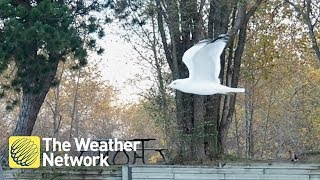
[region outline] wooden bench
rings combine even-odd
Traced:
[[[143,148],[137,148],[136,150],[139,151],[137,150],[143,151],[140,157],[136,152],[135,150],[134,154],[134,157],[133,164],[135,164],[137,158],[141,158],[143,163],[144,164],[145,164],[144,157],[144,151],[154,151],[159,152],[159,153],[163,159],[163,161],[165,161],[165,157],[163,153],[164,150],[169,150],[165,148],[147,148],[141,149]]]
[[[123,140],[121,141],[140,141],[141,143],[141,148],[137,148],[135,152],[131,146],[131,148],[133,152],[133,159],[134,157],[132,164],[135,164],[137,158],[143,159],[142,160],[143,164],[145,164],[144,155],[145,157],[145,151],[154,151],[159,152],[159,153],[163,159],[163,161],[165,161],[165,157],[163,153],[164,150],[169,150],[165,148],[145,148],[145,142],[157,140],[153,138],[135,138],[137,139]],[[115,151],[115,155],[114,153],[113,157],[109,157],[107,161],[108,161],[108,164],[112,159],[112,164],[115,164],[115,159],[117,155],[121,152],[123,152],[125,155],[127,159],[127,162],[124,164],[129,164],[130,160],[128,153],[124,150],[122,151]],[[84,150],[80,150],[79,158],[81,156],[82,156],[85,151]],[[104,153],[104,156],[109,156],[109,151],[108,151]],[[141,155],[138,155],[137,152],[138,150],[141,151]],[[98,142],[104,140],[94,140]],[[99,153],[100,155],[100,150]]]
[[[107,160],[108,164],[110,164],[110,160],[109,151],[104,152],[102,153],[103,155],[103,157],[108,156],[109,156]],[[96,152],[91,151],[87,151],[83,149],[82,150],[81,148],[80,153],[78,156],[79,159],[84,153],[88,152],[92,152],[93,154]],[[100,163],[100,159],[98,160],[96,165],[98,165]],[[96,151],[98,152],[98,154],[99,156],[101,152],[100,151]],[[114,163],[114,160],[113,161]]]

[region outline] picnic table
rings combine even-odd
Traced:
[[[154,151],[159,152],[159,153],[163,159],[163,161],[165,161],[165,157],[163,153],[164,150],[168,150],[164,148],[146,148],[146,142],[153,141],[157,140],[154,138],[134,138],[136,139],[122,140],[117,139],[119,140],[117,141],[137,141],[141,142],[141,147],[136,149],[136,151],[135,152],[131,146],[131,148],[133,152],[133,160],[132,164],[134,164],[136,163],[136,159],[142,159],[142,163],[145,164],[145,152],[148,151]],[[124,164],[129,164],[130,162],[130,157],[128,153],[124,148],[123,151],[117,150],[119,151],[115,151],[115,154],[112,156],[109,156],[111,151],[107,151],[102,155],[104,156],[108,156],[110,157],[107,159],[108,164],[112,164],[110,162],[111,160],[113,165],[117,164],[115,162],[115,160],[116,158],[120,152],[123,152],[126,158],[126,163]],[[99,143],[103,141],[108,142],[109,139],[97,139],[92,141],[100,142]],[[80,156],[86,151],[81,151],[79,156]],[[141,153],[140,156],[137,152],[138,150],[142,152]],[[101,153],[99,149],[99,154]]]
[[[137,158],[141,158],[144,165],[145,163],[145,150],[151,150],[151,148],[147,149],[145,147],[145,142],[151,141],[155,141],[157,139],[151,138],[140,138],[136,139],[128,140],[130,141],[140,141],[141,143],[141,148],[136,149],[139,150],[141,150],[141,155],[140,157],[137,153],[137,151],[132,151],[134,152],[134,156],[132,157],[134,157],[133,164],[135,164]]]

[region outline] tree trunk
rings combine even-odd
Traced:
[[[263,159],[264,154],[266,146],[267,135],[267,131],[269,130],[268,128],[270,123],[269,122],[271,118],[270,119],[271,113],[271,106],[273,103],[273,97],[274,91],[272,88],[271,90],[268,101],[268,107],[266,116],[266,120],[264,128],[263,142],[262,145],[260,158]]]
[[[194,110],[193,114],[194,118],[193,122],[194,126],[193,138],[194,152],[196,159],[201,161],[206,159],[205,145],[204,136],[204,110],[205,112],[204,105],[204,100],[205,96],[200,96],[196,95],[193,97],[194,101],[193,104]]]
[[[220,125],[218,129],[218,136],[219,134],[218,142],[221,147],[220,146],[221,152],[219,153],[223,153],[224,149],[226,149],[226,144],[224,143],[226,140],[227,133],[231,123],[232,119],[232,114],[234,110],[234,106],[233,105],[235,101],[235,96],[236,95],[232,94],[231,95],[227,95],[224,97],[224,101],[223,108],[221,116]],[[227,62],[226,81],[226,85],[230,87],[232,86],[232,76],[234,72],[233,70],[234,66],[233,50],[234,44],[234,37],[230,38],[230,43],[228,53]],[[236,17],[236,10],[234,7],[232,15],[232,21],[231,25],[234,26],[235,21]]]
[[[252,158],[253,150],[253,138],[252,127],[253,109],[253,97],[252,92],[246,92],[245,97],[245,123],[246,137],[245,146],[246,144],[245,153],[247,158]]]
[[[53,138],[58,138],[59,132],[59,131],[61,127],[62,116],[60,114],[60,110],[59,106],[60,100],[60,83],[59,83],[54,90],[54,98],[55,103],[53,109],[52,107],[53,117],[53,121],[54,119],[53,126]],[[63,61],[62,69],[60,73],[60,75],[58,80],[59,80],[61,83],[65,68],[65,64]]]
[[[165,141],[171,144],[171,142],[170,138],[172,135],[171,123],[170,121],[171,119],[169,115],[167,97],[166,90],[164,85],[165,81],[163,77],[163,75],[161,65],[159,57],[158,59],[157,46],[158,40],[156,36],[156,28],[154,15],[153,14],[151,18],[152,28],[152,32],[153,38],[151,42],[152,44],[151,46],[153,54],[154,62],[156,67],[158,86],[161,98],[161,103],[162,114],[164,121],[163,125],[163,129],[165,132]]]
[[[70,128],[69,137],[69,141],[71,141],[72,137],[79,137],[79,131],[78,133],[79,124],[78,113],[77,108],[78,94],[80,79],[81,73],[80,69],[79,69],[77,74],[75,78],[76,78],[74,86],[74,93],[72,105],[71,117]],[[73,133],[75,130],[75,136]],[[75,129],[74,127],[75,125]]]
[[[233,38],[231,39],[231,43],[229,49],[229,57],[227,62],[225,63],[224,52],[221,57],[221,67],[220,78],[223,84],[224,79],[227,85],[233,87],[237,87],[239,79],[240,72],[241,58],[244,51],[246,36],[246,30],[247,24],[251,16],[253,15],[257,8],[262,2],[262,0],[256,0],[254,5],[253,5],[246,14],[247,5],[246,1],[239,3],[235,1],[211,1],[213,9],[209,12],[213,12],[214,18],[209,18],[209,28],[213,20],[214,27],[213,25],[214,31],[210,30],[207,32],[214,32],[214,38],[223,33],[228,33],[229,17],[233,9],[233,17],[232,27],[229,33],[232,37],[238,34],[238,41],[235,52],[232,42]],[[215,156],[223,154],[226,146],[228,130],[232,122],[233,115],[235,108],[235,103],[236,95],[226,95],[223,102],[221,96],[217,95],[212,97],[208,97],[208,101],[207,105],[214,113],[210,114],[206,119],[212,118],[213,123],[206,123],[210,125],[216,125],[216,129],[208,128],[207,134],[213,134],[212,137],[208,138],[212,142],[208,144],[210,148],[217,151],[213,151]],[[227,66],[227,70],[226,75],[224,72],[226,64]],[[238,8],[234,7],[238,4]],[[215,134],[218,137],[214,137]]]
[[[52,67],[50,72],[48,72],[47,76],[43,77],[43,85],[41,91],[37,94],[31,91],[23,90],[22,101],[22,106],[15,129],[13,133],[14,136],[27,136],[31,135],[37,118],[37,116],[45,98],[49,90],[51,84],[56,74],[58,63],[59,61],[55,59],[52,63]]]
[[[54,79],[56,74],[59,62],[62,56],[58,56],[54,54],[49,54],[49,58],[48,62],[49,72],[48,72],[40,77],[34,78],[27,77],[26,85],[41,83],[41,88],[38,93],[32,91],[27,85],[22,88],[23,95],[22,93],[22,105],[21,110],[18,117],[17,123],[12,135],[15,136],[28,136],[32,135],[32,133],[38,114],[48,92],[50,88],[50,86]],[[4,164],[8,164],[8,147],[5,148],[0,158]],[[28,64],[22,68],[28,69]]]
[[[237,118],[237,113],[235,109],[234,113],[235,129],[236,145],[237,153],[238,157],[241,157],[240,140],[239,127],[239,125],[238,121],[239,121]]]
[[[198,24],[199,24],[199,19],[197,9],[197,2],[193,0],[186,1],[181,1],[181,5],[174,1],[167,1],[167,13],[168,11],[166,22],[167,22],[171,39],[171,59],[167,60],[173,75],[173,79],[185,78],[188,77],[188,70],[182,60],[182,56],[185,51],[193,45],[193,42],[197,42],[201,35]],[[194,159],[193,155],[198,152],[197,150],[198,144],[203,144],[201,140],[199,141],[197,137],[198,136],[195,129],[195,122],[197,121],[194,116],[194,113],[201,113],[201,110],[194,109],[195,100],[193,95],[180,92],[181,91],[176,91],[175,101],[176,99],[176,113],[178,128],[177,139],[178,137],[178,159],[183,160],[187,160]],[[159,23],[159,13],[158,16],[159,29],[161,26],[160,32],[164,46],[166,48],[166,43],[164,40],[164,31],[161,20]],[[167,59],[169,56],[169,51],[165,50]],[[157,7],[160,8],[160,1],[157,1]],[[196,102],[200,106],[204,106],[199,104],[202,102],[201,100]],[[160,9],[158,13],[163,11]],[[181,21],[178,20],[181,16]],[[202,156],[198,154],[197,157]],[[181,26],[181,30],[178,28]]]
[[[239,37],[236,50],[235,50],[233,58],[230,57],[228,61],[227,74],[226,73],[227,82],[228,86],[235,87],[239,86],[238,85],[239,78],[240,72],[240,68],[242,55],[244,51],[245,42],[246,38],[246,24],[243,24],[241,28],[240,29],[238,39]],[[219,136],[221,140],[221,147],[224,148],[226,147],[227,138],[227,134],[230,126],[232,122],[232,119],[235,108],[235,104],[236,96],[235,94],[231,95],[227,95],[225,99],[222,117],[221,119],[219,131]],[[228,53],[231,54],[231,52]]]
[[[227,68],[227,73],[226,78],[227,84],[237,88],[239,79],[240,71],[240,67],[245,45],[247,33],[246,34],[247,25],[251,17],[255,12],[260,4],[261,4],[263,0],[256,0],[252,7],[246,13],[247,6],[247,2],[245,1],[239,4],[237,10],[237,14],[233,23],[232,22],[233,26],[229,33],[229,34],[233,36],[238,32],[238,40],[235,52],[230,51],[229,54],[230,56],[234,52],[233,58],[229,58]],[[223,154],[223,147],[226,147],[227,138],[227,134],[231,123],[232,123],[232,119],[235,108],[235,103],[236,95],[227,96],[224,106],[223,113],[220,125],[219,132],[219,137],[218,139],[221,144],[222,150]],[[229,48],[233,50],[233,45]],[[231,77],[231,84],[230,84],[230,75]],[[250,124],[250,125],[252,129],[252,124]],[[251,140],[252,142],[252,137]]]
[[[45,97],[46,96],[42,96],[31,93],[33,92],[27,93],[25,92],[23,95],[22,105],[22,109],[19,115],[17,124],[14,133],[12,134],[16,136],[19,135],[31,135],[33,130],[34,125],[39,111]]]
[[[205,119],[205,129],[206,139],[205,144],[208,144],[208,152],[210,157],[216,157],[220,156],[223,152],[222,141],[221,137],[219,134],[220,124],[221,112],[220,114],[221,106],[221,95],[214,95],[207,97],[206,107],[207,111]],[[230,5],[230,2],[226,1],[221,2],[219,1],[211,1],[212,6],[210,7],[215,9],[210,9],[210,11],[215,13],[209,13],[214,16],[210,18],[209,27],[214,28],[214,31],[210,29],[208,31],[209,33],[214,32],[213,37],[216,37],[223,33],[227,33],[229,21],[229,17],[232,9]],[[224,76],[225,60],[224,55],[226,54],[222,52],[221,59],[221,71],[219,77],[223,83]],[[213,20],[213,27],[211,24]],[[213,35],[208,34],[209,37]],[[220,7],[216,9],[215,7]]]
[[[196,160],[201,158],[205,154],[211,158],[221,155],[223,152],[229,127],[232,121],[233,113],[235,106],[235,96],[227,96],[222,103],[222,96],[218,95],[201,97],[196,95],[192,95],[176,91],[176,113],[178,129],[178,137],[179,154],[182,159],[189,160],[189,156],[196,153]],[[186,78],[188,75],[188,71],[182,60],[183,53],[195,43],[199,41],[205,33],[203,32],[204,26],[202,19],[202,7],[205,1],[201,0],[199,5],[199,1],[194,0],[178,1],[164,1],[156,0],[158,19],[158,25],[167,61],[171,70],[173,75],[173,79]],[[230,47],[231,51],[230,56],[235,55],[227,62],[229,70],[227,74],[226,82],[233,87],[237,87],[240,70],[241,58],[244,49],[245,31],[246,24],[262,0],[257,0],[253,7],[246,13],[246,2],[240,3],[236,1],[217,1],[211,0],[208,21],[208,37],[216,37],[221,34],[228,32],[230,15],[232,11],[237,11],[236,23],[237,27],[232,27],[231,36],[237,35],[239,29],[241,28],[236,52],[233,51],[234,47]],[[220,78],[223,83],[225,80],[225,54],[223,53],[221,57],[221,69]],[[163,19],[167,23],[171,41],[167,45],[167,37],[165,37],[165,29],[163,23]],[[240,8],[235,8],[238,3]]]
[[[245,142],[246,146],[245,153],[247,158],[252,158],[253,154],[253,150],[254,146],[253,141],[253,122],[254,104],[254,97],[255,83],[254,79],[248,79],[246,83],[247,90],[245,94],[245,120],[246,140]]]

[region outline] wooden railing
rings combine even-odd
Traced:
[[[71,180],[90,179],[92,180],[97,179],[118,180],[122,180],[122,175],[121,168],[113,168],[113,167],[101,169],[87,167],[85,168],[74,168],[68,167],[66,168],[61,168],[51,169],[51,170],[47,168],[33,169],[6,169],[4,170],[4,174],[5,180],[61,180]]]
[[[294,164],[288,163],[280,164],[275,164],[227,164],[223,167],[197,166],[167,166],[163,165],[159,166],[124,166],[122,171],[123,173],[123,180],[166,180],[236,180],[320,180],[320,164]]]
[[[223,180],[320,180],[320,164],[304,164],[286,163],[264,164],[260,163],[240,164],[230,164],[226,164],[221,166],[193,166],[171,165],[132,165],[119,167],[111,166],[104,168],[96,168],[88,167],[74,168],[70,167],[62,168],[45,168],[24,170],[22,169],[12,169],[4,168],[4,175],[6,180],[21,179],[29,180],[40,179],[93,179],[122,180],[212,180],[216,179]]]

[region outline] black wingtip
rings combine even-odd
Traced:
[[[218,38],[222,38],[229,37],[229,34],[222,34],[217,37]]]
[[[206,43],[212,43],[216,41],[216,40],[223,39],[226,41],[224,42],[228,42],[230,38],[230,36],[227,32],[227,34],[221,34],[217,37],[215,39],[211,39],[207,38],[209,39],[204,39],[198,42],[197,44]]]
[[[218,36],[215,40],[220,39],[224,39],[229,40],[230,39],[230,35],[228,33],[226,34],[222,34]]]
[[[230,35],[228,34],[220,34],[220,35],[211,41],[211,43],[212,43],[218,40],[222,40],[221,39],[225,41],[226,42],[228,42],[230,38]]]
[[[196,44],[207,43],[209,43],[213,40],[211,39],[204,39],[200,41]]]

